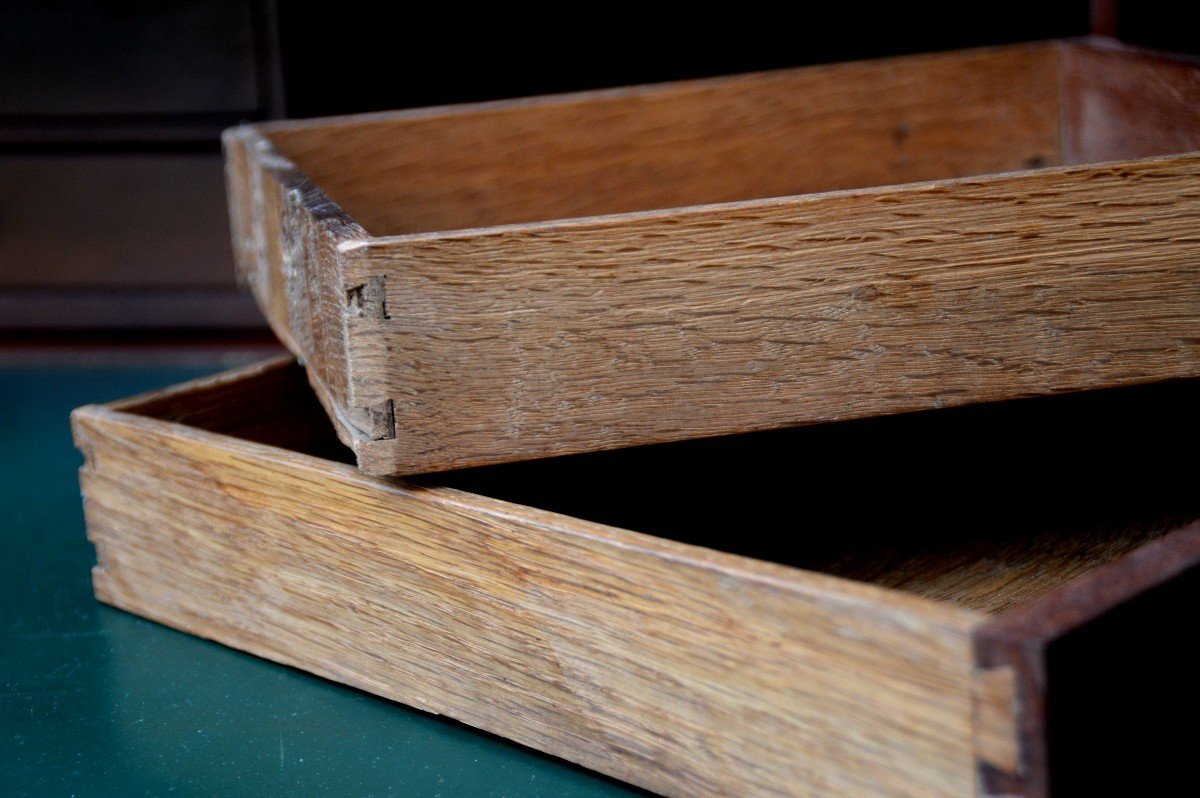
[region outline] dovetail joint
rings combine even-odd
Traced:
[[[367,435],[372,440],[395,439],[395,424],[394,401],[389,399],[365,408],[368,424]]]
[[[80,468],[81,471],[88,472],[96,470],[96,460],[94,446],[92,441],[84,431],[75,426],[72,431],[75,448],[83,455],[84,461]]]
[[[371,278],[362,284],[348,289],[346,293],[347,313],[351,316],[381,319],[389,319],[386,306],[385,275]]]

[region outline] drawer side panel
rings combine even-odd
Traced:
[[[439,713],[668,795],[764,794],[962,796],[974,790],[970,633],[976,615],[863,585],[706,551],[441,489],[411,489],[307,458],[109,411],[78,413],[76,436],[90,456],[83,475],[89,533],[100,554],[94,583],[99,599],[175,627],[432,712]]]

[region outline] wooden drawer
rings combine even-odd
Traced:
[[[1196,709],[1194,626],[1200,556],[1200,513],[1194,470],[1177,464],[1196,448],[1198,380],[481,468],[405,481],[364,475],[351,465],[297,364],[274,361],[111,405],[81,408],[73,415],[89,534],[99,554],[93,582],[99,599],[175,627],[493,732],[668,795],[1008,795],[1147,794],[1190,774],[1190,735],[1165,721]]]
[[[1195,64],[1095,41],[1026,44],[549,98],[234,128],[225,135],[227,177],[238,266],[279,335],[307,363],[312,382],[364,472],[411,473],[1200,374],[1200,236],[1200,72]]]

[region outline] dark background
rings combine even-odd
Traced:
[[[564,6],[339,3],[329,8],[255,0],[81,2],[77,0],[7,0],[0,29],[0,342],[12,346],[175,340],[181,336],[269,342],[254,304],[234,286],[218,137],[222,128],[247,120],[314,116],[528,95],[1017,41],[1085,35],[1091,23],[1133,43],[1197,53],[1194,18],[1165,2],[1126,3],[1114,28],[1104,2],[1019,2],[971,4],[897,3],[796,4],[787,13],[768,3],[657,4],[608,3]]]
[[[248,120],[311,116],[505,97],[1016,41],[1082,35],[1093,25],[1133,43],[1196,53],[1200,48],[1194,16],[1165,1],[1126,3],[1115,26],[1086,2],[800,4],[784,15],[775,3],[587,4],[554,7],[375,4],[345,0],[325,7],[249,0],[82,2],[76,0],[5,0],[0,6],[0,413],[0,634],[0,795],[550,795],[576,798],[636,794],[621,784],[464,727],[97,605],[87,575],[95,555],[85,536],[67,414],[74,405],[110,400],[210,372],[276,347],[252,302],[234,286],[218,135],[223,128]],[[995,406],[855,422],[837,431],[814,426],[772,439],[820,464],[824,486],[875,485],[844,507],[836,490],[809,489],[825,503],[806,511],[819,522],[853,512],[872,535],[900,511],[919,514],[932,504],[942,516],[920,519],[927,544],[949,546],[961,515],[998,524],[1034,514],[1048,524],[1069,517],[1083,523],[1141,513],[1141,501],[1179,513],[1195,511],[1193,482],[1173,457],[1195,451],[1192,413],[1200,388],[1193,382],[1043,401],[1041,421]],[[691,470],[652,457],[633,473],[627,452],[600,454],[593,461],[630,472],[624,509],[585,490],[578,463],[531,463],[513,471],[502,495],[670,536],[694,523],[713,545],[730,519],[705,502],[676,516],[671,509],[729,486],[697,454],[738,460],[751,438],[685,443],[671,449]],[[911,468],[894,481],[895,458],[863,459],[868,444],[877,451],[921,454],[939,470]],[[1145,683],[1111,668],[1067,695],[1085,702],[1097,685]],[[744,534],[734,541],[743,553],[789,558],[764,535]],[[1086,656],[1095,639],[1085,634],[1053,657]],[[655,486],[674,473],[676,502],[663,503]],[[776,490],[790,490],[789,471],[764,475]],[[457,475],[467,489],[490,478],[478,470]],[[838,545],[862,549],[880,544],[869,534]],[[1057,456],[1031,460],[1032,442]],[[750,484],[761,470],[732,475]],[[621,512],[644,508],[636,523]]]

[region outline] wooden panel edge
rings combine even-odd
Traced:
[[[136,395],[100,405],[87,405],[72,412],[90,415],[91,408],[102,408],[108,411],[136,414],[147,404],[169,397],[174,397],[218,387],[231,383],[253,378],[269,372],[292,367],[296,362],[293,356],[284,354],[262,360],[239,367],[165,387],[144,392]]]
[[[888,312],[906,319],[914,315],[915,302],[904,302],[907,295],[927,304],[921,320],[925,330],[948,336],[955,313],[974,325],[962,339],[947,346],[942,364],[944,383],[954,380],[953,390],[933,395],[916,395],[911,381],[897,380],[891,387],[904,386],[903,390],[880,392],[856,409],[839,399],[817,402],[812,394],[800,394],[799,386],[781,378],[768,386],[778,396],[788,395],[790,402],[778,402],[766,410],[738,416],[720,412],[686,419],[688,435],[679,434],[683,421],[674,426],[674,437],[721,435],[874,415],[917,411],[977,402],[998,401],[1057,393],[1130,385],[1197,373],[1196,349],[1191,338],[1165,337],[1157,348],[1131,349],[1127,358],[1120,358],[1118,343],[1103,343],[1104,349],[1093,356],[1093,368],[1084,368],[1083,343],[1099,339],[1111,325],[1096,325],[1087,338],[1079,328],[1065,334],[1052,316],[1063,313],[1062,307],[1035,308],[1033,312],[1009,314],[1004,321],[980,325],[977,319],[987,315],[995,305],[972,304],[974,319],[966,314],[961,297],[1004,288],[1006,296],[1044,305],[1056,299],[1063,307],[1078,289],[1062,275],[1068,270],[1061,263],[1069,258],[1071,268],[1087,279],[1093,293],[1101,280],[1109,281],[1109,293],[1132,285],[1151,286],[1155,283],[1147,276],[1152,266],[1161,274],[1154,279],[1181,283],[1184,290],[1162,294],[1159,307],[1172,307],[1153,320],[1165,324],[1194,308],[1186,277],[1195,266],[1188,258],[1197,240],[1177,232],[1197,197],[1192,191],[1158,204],[1171,210],[1144,219],[1145,227],[1158,237],[1156,261],[1141,257],[1120,262],[1115,255],[1124,244],[1135,182],[1192,181],[1200,174],[1200,153],[1185,153],[1106,165],[1077,165],[1014,173],[729,204],[581,219],[562,224],[538,223],[453,232],[448,234],[381,237],[344,246],[346,279],[357,284],[384,278],[395,318],[349,318],[348,358],[361,370],[370,371],[372,392],[363,405],[395,399],[396,436],[360,444],[360,465],[372,474],[413,473],[503,462],[535,456],[552,456],[614,447],[657,443],[674,438],[671,430],[645,412],[645,403],[619,419],[608,419],[604,430],[586,426],[594,421],[585,413],[569,414],[553,420],[553,434],[546,432],[552,421],[537,402],[543,399],[545,378],[540,385],[533,381],[550,373],[562,374],[555,399],[567,397],[578,388],[569,382],[580,378],[570,368],[552,372],[541,363],[555,362],[553,353],[530,333],[534,324],[525,319],[540,319],[539,324],[570,327],[573,321],[545,302],[538,302],[536,313],[501,320],[498,312],[480,313],[455,319],[453,314],[463,308],[479,309],[482,303],[471,304],[471,298],[443,290],[436,299],[459,304],[436,319],[441,335],[457,322],[461,339],[477,334],[479,341],[455,351],[460,366],[475,352],[486,350],[496,356],[488,362],[494,374],[504,373],[521,391],[512,390],[524,405],[510,407],[510,415],[525,424],[515,445],[517,425],[495,414],[488,416],[483,403],[476,403],[474,417],[448,431],[459,438],[449,446],[444,428],[440,437],[430,433],[443,422],[406,425],[404,403],[411,402],[419,419],[434,418],[431,402],[432,391],[412,390],[414,381],[422,388],[415,369],[402,372],[390,358],[390,342],[411,334],[407,355],[426,354],[420,325],[433,317],[425,311],[438,287],[430,275],[441,275],[460,280],[471,278],[495,280],[500,273],[510,277],[504,290],[513,292],[523,278],[523,267],[538,268],[538,293],[530,292],[531,302],[548,295],[546,286],[554,279],[559,298],[578,288],[572,302],[586,306],[614,330],[621,308],[638,310],[641,295],[618,284],[624,270],[645,272],[642,289],[656,280],[660,286],[677,277],[698,277],[696,283],[704,286],[711,303],[729,270],[710,268],[701,273],[688,264],[707,260],[711,266],[720,264],[716,242],[723,235],[736,242],[766,235],[756,226],[775,221],[772,237],[801,219],[811,228],[815,222],[832,226],[853,214],[874,224],[878,216],[891,234],[910,222],[894,223],[890,215],[926,213],[930,220],[945,220],[955,203],[975,202],[984,208],[974,216],[965,211],[953,220],[962,226],[959,248],[971,245],[967,256],[949,248],[950,235],[902,243],[867,254],[865,244],[852,257],[836,253],[837,246],[806,232],[794,234],[807,258],[817,265],[806,265],[814,278],[822,268],[821,295],[813,288],[806,298],[809,312],[852,313],[865,320],[876,315],[883,326]],[[707,384],[680,366],[670,382],[660,375],[640,376],[650,371],[643,366],[641,372],[630,369],[629,385],[640,390],[652,385],[661,395],[697,400]],[[843,365],[832,358],[833,354],[853,363],[845,347],[852,344],[869,353],[873,344],[891,358],[888,348],[904,342],[903,337],[879,332],[869,339],[863,326],[839,332],[824,357],[839,368],[827,368],[825,374],[841,373]],[[651,268],[627,253],[648,239],[653,223],[670,216],[678,223],[672,230],[673,261],[663,256]],[[799,256],[737,252],[739,268],[757,267],[763,270],[784,264],[796,275]],[[1108,223],[1108,240],[1084,246],[1068,237],[1061,208],[1071,207],[1077,227],[1103,228]],[[946,263],[971,265],[969,258],[978,258],[988,270],[976,269],[990,280],[989,286],[967,284],[959,274],[967,269],[931,269],[927,249]],[[582,296],[585,279],[592,279],[588,269],[603,261],[609,305],[604,308]],[[744,331],[700,310],[694,315],[705,320],[704,326],[692,319],[693,326],[715,336],[719,330],[734,339]],[[1038,340],[1060,347],[1059,361],[1039,357],[1020,342]],[[605,383],[598,381],[588,398],[603,409],[624,399],[614,394],[604,396]],[[1109,299],[1097,301],[1090,299],[1082,309],[1102,318],[1101,309],[1118,306]],[[986,330],[1012,322],[1006,338],[988,339]],[[929,297],[943,286],[961,296],[943,298],[941,306]],[[709,341],[691,329],[686,336],[680,334],[680,344]],[[490,423],[487,436],[469,436],[469,424],[479,421],[479,429]],[[872,266],[851,271],[844,267],[856,257]],[[640,342],[623,341],[629,351],[644,357]],[[577,327],[571,329],[582,350],[589,342]],[[826,376],[805,383],[805,391],[815,391]],[[1054,266],[1043,271],[1050,286],[1036,284],[1042,279],[1039,262]],[[995,341],[1012,339],[1005,352],[991,346]],[[722,398],[727,404],[746,399],[737,392]],[[656,311],[669,305],[661,286]],[[1151,337],[1151,327],[1144,323],[1133,329]],[[521,370],[501,371],[521,359]],[[448,401],[439,411],[448,414],[455,401]],[[1080,211],[1091,192],[1095,198],[1085,211]],[[758,377],[737,374],[748,385]],[[482,368],[478,382],[486,382],[490,375]],[[1022,234],[1023,225],[1037,228],[1034,233]],[[930,363],[928,351],[919,354],[923,363]],[[782,338],[783,325],[776,325],[776,338]],[[701,290],[689,284],[687,297]],[[1051,247],[1049,254],[1040,254],[1038,247]],[[742,338],[737,340],[744,352],[749,349]],[[1027,243],[1030,238],[1043,238],[1043,243]],[[883,263],[885,255],[894,258],[892,265]],[[843,284],[844,291],[834,293],[837,282]],[[624,238],[625,249],[618,249],[618,238]],[[990,252],[979,243],[990,239]],[[507,385],[493,395],[503,398]],[[730,310],[727,317],[737,319],[738,311]],[[862,356],[878,364],[874,354]],[[424,363],[438,362],[431,354]],[[930,392],[937,393],[937,385],[931,382]],[[833,281],[839,269],[845,276]],[[1150,306],[1142,298],[1141,311]],[[505,406],[498,399],[491,408]],[[910,279],[915,289],[902,283]],[[511,344],[505,350],[497,342]],[[428,368],[420,377],[436,371]],[[1166,246],[1175,248],[1164,256]],[[408,302],[414,312],[405,312]],[[1123,202],[1108,201],[1119,196]],[[792,351],[780,346],[785,355]]]
[[[909,593],[820,572],[806,570],[588,520],[449,487],[413,485],[400,478],[369,475],[354,466],[190,426],[185,423],[140,414],[147,405],[221,387],[297,366],[295,357],[284,355],[103,404],[86,404],[71,411],[71,422],[77,450],[88,454],[88,429],[113,428],[136,428],[155,435],[215,448],[317,476],[323,474],[354,483],[356,487],[465,512],[483,514],[501,521],[516,521],[621,548],[638,551],[707,570],[717,570],[807,595],[807,585],[814,585],[822,593],[833,592],[866,611],[883,601],[930,619],[934,623],[960,628],[974,628],[988,618],[986,614]],[[795,575],[803,574],[806,585],[797,586]]]
[[[352,300],[344,289],[343,248],[348,244],[372,240],[369,234],[289,159],[280,153],[258,123],[227,129],[222,136],[235,256],[240,281],[250,288],[278,338],[307,366],[342,440],[349,445],[357,438],[369,436],[371,425],[367,411],[355,409],[354,386],[346,366],[345,318]]]
[[[1008,665],[984,669],[976,669],[973,674],[974,738],[976,757],[981,766],[1007,773],[1015,773],[1019,767],[1018,733],[1017,722],[1017,676],[1014,668]]]
[[[728,214],[798,210],[809,204],[841,199],[868,200],[894,195],[902,197],[924,193],[947,191],[960,187],[1021,187],[1020,181],[1029,180],[1031,190],[1048,178],[1075,177],[1125,166],[1170,166],[1191,161],[1200,164],[1200,150],[1141,157],[1101,163],[1069,163],[1024,170],[877,186],[872,186],[776,197],[577,217],[566,219],[526,222],[440,231],[371,236],[366,239],[346,242],[340,248],[343,253],[353,253],[365,262],[408,245],[423,245],[431,243],[556,232],[573,232],[640,224],[665,219],[677,219],[682,222]],[[374,271],[358,267],[354,279],[367,279]]]
[[[1008,613],[984,622],[974,632],[976,667],[983,671],[1009,671],[1015,683],[1016,727],[1018,738],[1017,768],[1005,767],[1011,762],[996,762],[994,757],[978,760],[980,788],[984,796],[1020,796],[1024,798],[1049,798],[1050,780],[1046,730],[1047,648],[1054,641],[1154,587],[1164,584],[1200,564],[1200,520],[1182,527],[1121,558],[1099,568]]]
[[[1065,585],[988,622],[980,632],[988,639],[1003,639],[1043,645],[1084,624],[1109,612],[1113,608],[1154,587],[1173,578],[1200,562],[1200,521],[1184,525],[1121,558],[1098,568]]]

